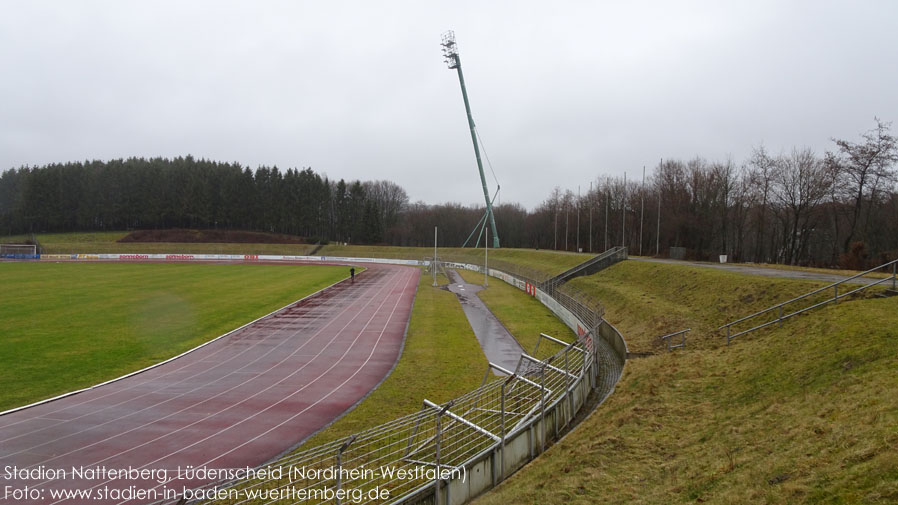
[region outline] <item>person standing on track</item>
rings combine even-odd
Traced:
[[[355,284],[354,283],[354,279],[355,271],[354,267],[351,267],[350,270],[351,279],[351,283]]]

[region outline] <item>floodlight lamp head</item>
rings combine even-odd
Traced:
[[[442,49],[444,60],[449,69],[455,69],[459,67],[458,51],[454,31],[450,30],[442,34]]]

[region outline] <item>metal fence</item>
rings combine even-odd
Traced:
[[[461,397],[442,405],[425,400],[420,411],[341,440],[306,450],[284,458],[269,466],[280,470],[276,478],[229,483],[227,496],[209,503],[245,504],[256,503],[388,503],[409,493],[425,491],[432,486],[434,494],[443,481],[464,474],[463,466],[482,453],[497,449],[501,452],[507,439],[528,426],[528,422],[544,413],[546,406],[568,395],[568,387],[587,370],[586,364],[593,354],[584,350],[581,343],[575,343],[546,360],[527,363],[536,358],[523,358],[519,371],[508,377],[500,377]],[[205,487],[207,491],[222,485]]]
[[[894,292],[898,283],[896,272],[897,259],[877,267],[809,292],[803,295],[775,305],[763,310],[720,326],[718,330],[725,330],[726,344],[730,344],[731,340],[737,337],[774,324],[782,325],[783,321],[799,314],[830,303],[837,303],[841,299],[863,291],[878,285],[889,283]],[[877,271],[890,272],[890,275],[853,289],[842,287],[845,283]],[[733,333],[733,328],[743,324],[749,324],[754,326]]]
[[[570,344],[542,334],[532,355],[522,354],[515,370],[505,370],[492,363],[490,367],[507,375],[497,377],[487,371],[482,386],[441,406],[425,399],[419,411],[346,438],[294,453],[267,465],[259,478],[212,483],[193,490],[179,500],[159,503],[269,504],[416,503],[461,503],[460,497],[471,497],[496,484],[545,449],[547,442],[557,435],[572,421],[592,389],[600,383],[598,365],[609,358],[598,359],[596,345],[602,344],[597,331],[602,320],[592,307],[569,294],[562,294],[557,301],[590,328]],[[611,379],[611,389],[621,373],[618,367]],[[521,269],[515,269],[522,280]]]
[[[601,324],[604,313],[604,307],[596,297],[586,291],[567,285],[557,279],[557,276],[545,271],[501,260],[489,259],[488,265],[490,269],[497,270],[538,288],[557,301],[584,323],[586,328],[594,328]],[[454,263],[465,268],[483,273],[484,265],[470,265],[470,258],[462,255],[453,255],[449,254],[439,258],[444,262]]]
[[[591,366],[594,354],[582,340],[565,347],[543,360],[523,355],[516,370],[510,376],[496,377],[470,393],[442,405],[425,400],[420,411],[349,437],[299,452],[268,465],[265,478],[212,484],[193,490],[187,497],[217,497],[206,502],[232,505],[258,503],[361,503],[365,504],[388,503],[411,493],[437,495],[437,487],[454,477],[462,478],[465,465],[486,452],[494,451],[499,460],[497,481],[505,477],[505,442],[530,426],[534,420],[544,419],[547,407],[561,400],[573,398],[573,385],[595,370]],[[544,423],[539,445],[544,449],[547,438]]]
[[[624,246],[616,246],[595,257],[568,270],[550,279],[544,283],[558,286],[578,276],[590,275],[598,272],[616,263],[627,259],[628,255],[628,249]]]

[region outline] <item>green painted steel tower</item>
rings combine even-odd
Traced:
[[[456,69],[457,71],[465,107],[471,136],[483,190],[486,206],[486,213],[483,219],[488,219],[492,231],[493,247],[498,249],[500,246],[499,235],[497,229],[484,173],[476,131],[466,90],[462,69],[454,32],[448,31],[442,35],[443,55],[449,69]],[[476,227],[472,234],[476,231]]]

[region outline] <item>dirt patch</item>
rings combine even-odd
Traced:
[[[122,243],[135,242],[150,243],[154,242],[177,243],[241,243],[264,244],[303,244],[308,243],[304,237],[290,235],[244,231],[222,230],[197,230],[172,229],[168,230],[139,230],[130,233],[117,241]]]

